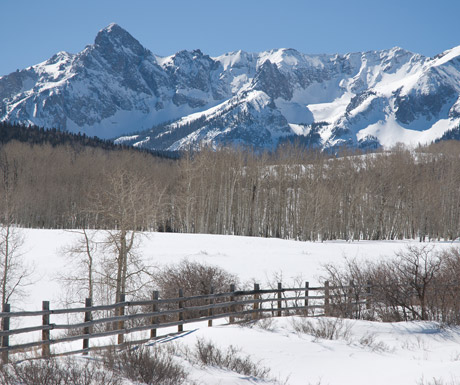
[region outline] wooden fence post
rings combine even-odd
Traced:
[[[9,331],[10,327],[10,317],[3,317],[2,322],[2,331]],[[9,360],[9,356],[8,351],[4,351],[2,354],[2,363],[3,365],[7,364]],[[2,339],[2,348],[7,348],[9,345],[9,336],[3,336]],[[7,313],[11,312],[10,311],[10,304],[6,303],[4,303],[2,307],[2,312]]]
[[[180,313],[179,311],[178,319],[179,321],[183,321],[184,320],[184,316],[182,310]],[[181,309],[185,306],[184,305],[183,301],[179,301],[179,302],[178,306],[180,310]],[[179,324],[178,327],[178,332],[183,332],[183,324]],[[179,289],[179,298],[181,298],[184,296],[183,293],[183,289]]]
[[[233,303],[230,307],[230,313],[233,315],[230,315],[229,319],[229,323],[231,324],[235,322],[235,318],[233,314],[235,313],[236,309],[234,304]],[[233,293],[235,292],[235,284],[231,284],[230,287],[230,292]],[[235,300],[235,298],[232,294],[230,297],[230,302],[234,302]]]
[[[51,330],[47,329],[46,330],[42,330],[42,341],[46,343],[42,345],[42,358],[46,358],[50,356],[50,346],[49,342],[50,338],[50,331]],[[50,324],[50,315],[45,313],[42,317],[42,325],[45,326],[49,326]],[[45,311],[49,311],[50,309],[50,302],[48,301],[43,301],[42,304],[42,310]]]
[[[159,297],[159,292],[157,291],[153,291],[152,298],[153,301],[158,301]],[[150,338],[156,338],[157,334],[157,329],[155,328],[153,328],[151,329]],[[153,316],[151,320],[151,324],[155,326],[158,322],[158,317],[154,316]],[[158,311],[158,307],[157,303],[154,303],[152,306],[152,312],[154,313]]]
[[[278,283],[278,289],[277,296],[278,300],[277,303],[277,307],[278,311],[277,312],[277,316],[280,317],[282,316],[282,283]]]
[[[92,319],[90,310],[89,310],[84,313],[84,322],[90,322]],[[85,301],[85,307],[87,308],[91,308],[92,306],[92,298],[86,298]],[[89,347],[89,338],[84,338],[83,341],[83,349],[88,349]],[[89,326],[87,326],[83,328],[83,334],[86,335],[90,335],[91,330]],[[82,355],[88,355],[88,351],[86,351],[82,353],[84,354]]]
[[[371,281],[367,281],[366,294],[366,309],[369,310],[371,309],[372,303],[372,283]]]
[[[213,316],[213,309],[211,308],[209,309],[208,310],[208,316],[211,317]],[[208,327],[212,327],[213,324],[212,319],[209,319],[208,322]],[[214,298],[211,297],[209,301],[209,304],[212,305],[214,304]],[[214,295],[214,287],[211,286],[210,291],[211,296],[213,293]]]
[[[304,301],[306,316],[308,316],[309,308],[308,310],[309,302],[309,298],[308,300],[309,292],[309,283],[307,280],[305,283],[305,303]]]
[[[348,314],[349,318],[353,318],[353,304],[352,300],[353,294],[353,288],[354,282],[352,281],[349,282],[349,287],[347,292],[347,296]]]
[[[258,312],[259,308],[259,304],[257,301],[260,297],[260,295],[256,293],[254,295],[253,311],[254,309],[253,316],[253,320],[257,320],[259,316]],[[259,284],[255,283],[254,284],[254,291],[257,292],[261,289],[260,288]]]
[[[325,316],[329,316],[330,314],[330,298],[329,281],[325,281],[324,286],[324,314]]]
[[[125,306],[122,306],[118,308],[118,315],[120,316],[124,316],[125,314]],[[126,301],[126,295],[123,293],[121,293],[118,300],[118,303],[122,303]],[[124,340],[124,335],[125,334],[121,333],[119,334],[118,335],[118,344],[123,344]],[[122,320],[118,321],[118,325],[117,330],[123,330],[124,328],[124,322],[125,321]]]

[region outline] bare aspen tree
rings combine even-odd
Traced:
[[[136,255],[135,251],[140,231],[147,230],[154,206],[149,190],[149,185],[144,177],[129,172],[123,168],[119,168],[108,173],[99,191],[95,192],[91,198],[90,212],[99,217],[100,224],[106,227],[104,244],[106,249],[114,254],[114,274],[115,300],[119,299],[121,294],[127,292],[127,281],[140,274],[148,273],[147,269]]]
[[[0,173],[3,190],[0,204],[2,210],[0,214],[0,281],[1,299],[2,303],[7,303],[13,295],[19,295],[26,286],[30,284],[29,279],[33,271],[31,267],[26,266],[23,260],[21,252],[21,248],[24,242],[24,238],[22,232],[16,225],[15,210],[17,206],[15,199],[15,192],[17,184],[17,165],[9,160],[5,153],[0,153]]]
[[[92,298],[95,303],[102,303],[99,298],[95,298],[96,275],[98,274],[98,264],[99,262],[97,253],[99,244],[95,238],[98,234],[94,231],[90,231],[86,229],[79,230],[69,230],[78,237],[73,244],[64,248],[63,251],[68,259],[71,268],[57,278],[64,284],[66,297],[64,301],[68,305],[75,303],[84,303],[85,298]]]
[[[24,238],[20,230],[11,224],[2,224],[0,227],[0,245],[1,293],[1,297],[2,303],[7,303],[12,296],[24,294],[24,288],[31,283],[30,278],[33,272],[33,268],[25,264],[22,257],[21,248],[24,242]]]

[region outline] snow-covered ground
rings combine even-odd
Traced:
[[[138,254],[142,256],[149,265],[158,265],[176,263],[184,259],[203,262],[216,265],[238,276],[242,282],[254,280],[262,286],[276,274],[283,273],[284,283],[289,284],[293,278],[301,277],[312,285],[319,284],[323,265],[331,262],[342,263],[345,258],[367,259],[371,260],[393,256],[394,252],[405,248],[407,244],[415,241],[358,241],[303,242],[266,238],[194,234],[148,233],[142,236]],[[63,255],[62,249],[72,244],[78,236],[74,233],[58,230],[24,230],[25,243],[22,249],[25,253],[26,260],[35,265],[35,275],[38,280],[27,298],[23,298],[26,306],[36,308],[41,306],[41,300],[47,300],[56,303],[60,296],[61,289],[58,281],[54,279],[59,271],[68,267],[68,261]],[[460,243],[441,242],[434,244],[439,248],[449,248]]]
[[[294,331],[294,323],[301,322],[298,316],[274,319],[252,327],[221,324],[209,329],[205,323],[186,325],[185,330],[192,332],[175,340],[184,345],[194,346],[197,338],[212,341],[223,349],[231,345],[241,348],[242,353],[251,355],[256,362],[271,369],[270,375],[287,384],[297,385],[320,384],[324,385],[405,384],[429,384],[435,378],[443,384],[460,383],[460,328],[441,328],[438,324],[429,322],[395,323],[381,323],[351,320],[345,321],[349,330],[348,336],[335,340],[324,340]],[[391,257],[395,252],[404,248],[410,241],[369,241],[349,242],[341,241],[318,243],[231,236],[150,233],[143,237],[139,252],[149,264],[158,265],[178,262],[185,258],[217,265],[239,276],[242,282],[253,280],[260,283],[262,288],[276,275],[282,274],[286,286],[296,277],[302,277],[302,281],[308,281],[313,285],[319,283],[323,264],[333,262],[342,263],[345,257],[361,260]],[[25,260],[35,265],[35,284],[28,288],[29,295],[16,303],[12,303],[13,309],[21,308],[29,310],[40,309],[42,300],[51,300],[51,308],[56,307],[62,290],[55,278],[60,271],[69,267],[67,259],[62,256],[62,248],[72,243],[77,234],[55,230],[24,230],[25,242],[23,248]],[[258,383],[255,379],[216,368],[202,368],[188,364],[191,378],[202,384],[220,385]],[[460,247],[459,243],[435,243],[436,248]]]
[[[460,329],[441,329],[438,324],[427,322],[397,323],[384,323],[350,320],[344,321],[350,328],[348,337],[336,340],[317,339],[311,335],[295,333],[293,325],[297,317],[274,318],[269,330],[257,327],[221,326],[208,329],[199,329],[184,338],[185,344],[194,344],[197,338],[214,341],[216,345],[225,347],[231,344],[241,347],[246,354],[250,354],[256,361],[260,360],[262,365],[271,368],[271,375],[281,381],[286,380],[288,384],[310,385],[345,385],[349,384],[398,385],[418,384],[422,379],[427,382],[432,381],[435,377],[440,383],[450,384],[453,379],[456,384],[460,383]],[[206,384],[244,384],[248,382],[235,375],[217,370],[193,370],[192,376]]]

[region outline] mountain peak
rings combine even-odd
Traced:
[[[103,39],[108,37],[117,38],[122,37],[125,35],[129,35],[129,33],[124,29],[122,27],[115,23],[110,23],[109,25],[99,31],[96,37],[96,44],[98,40]]]
[[[103,30],[111,31],[119,29],[123,30],[123,28],[121,27],[116,23],[113,22],[111,23],[106,27]]]
[[[114,35],[129,34],[128,32],[119,25],[116,23],[111,23],[102,29],[98,32],[98,35],[110,34]]]
[[[95,39],[95,46],[104,50],[112,48],[123,47],[131,49],[135,54],[142,55],[144,51],[144,47],[130,34],[124,29],[115,23],[111,23],[106,27],[99,31]]]

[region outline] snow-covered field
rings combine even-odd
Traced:
[[[435,379],[449,385],[453,379],[456,384],[460,383],[460,329],[440,329],[438,324],[426,322],[400,323],[380,323],[350,320],[344,321],[350,325],[350,334],[346,339],[330,340],[316,339],[310,335],[296,333],[293,328],[294,317],[274,319],[269,331],[256,327],[221,326],[210,329],[200,329],[185,338],[187,344],[192,344],[197,337],[214,341],[217,345],[225,347],[230,343],[240,347],[263,365],[272,368],[270,374],[282,381],[286,379],[288,384],[304,385],[313,384],[332,385],[365,384],[381,385],[418,384],[422,379],[428,382]],[[192,373],[197,380],[202,380],[206,384],[243,384],[247,382],[235,375],[216,370],[196,371]],[[373,341],[367,346],[367,341]]]
[[[460,328],[443,328],[432,322],[387,323],[347,320],[348,336],[335,340],[322,340],[307,334],[299,334],[294,329],[294,324],[301,321],[297,316],[274,319],[252,327],[220,325],[208,329],[205,324],[186,325],[184,329],[192,332],[176,340],[185,345],[194,345],[197,338],[210,340],[222,348],[232,345],[241,348],[242,353],[249,354],[262,365],[271,368],[270,375],[287,384],[297,385],[320,384],[324,385],[399,384],[431,384],[436,379],[438,384],[449,384],[460,383]],[[406,246],[407,241],[351,242],[342,241],[317,243],[243,237],[158,233],[151,233],[144,236],[139,253],[151,264],[158,265],[178,262],[185,258],[217,265],[239,276],[242,282],[253,280],[264,288],[266,282],[273,279],[274,274],[282,274],[286,287],[295,276],[314,285],[320,282],[321,265],[330,262],[342,263],[344,258],[373,259],[389,257]],[[68,266],[67,260],[60,254],[64,246],[71,244],[76,235],[69,232],[50,230],[24,230],[25,242],[23,249],[26,260],[35,264],[35,284],[29,288],[29,295],[19,303],[12,303],[13,308],[40,309],[42,300],[51,300],[51,308],[56,305],[62,290],[55,278],[57,273]],[[188,364],[190,375],[197,383],[218,385],[260,383],[256,379],[216,368],[201,368]],[[436,248],[460,247],[459,243],[435,243]]]

